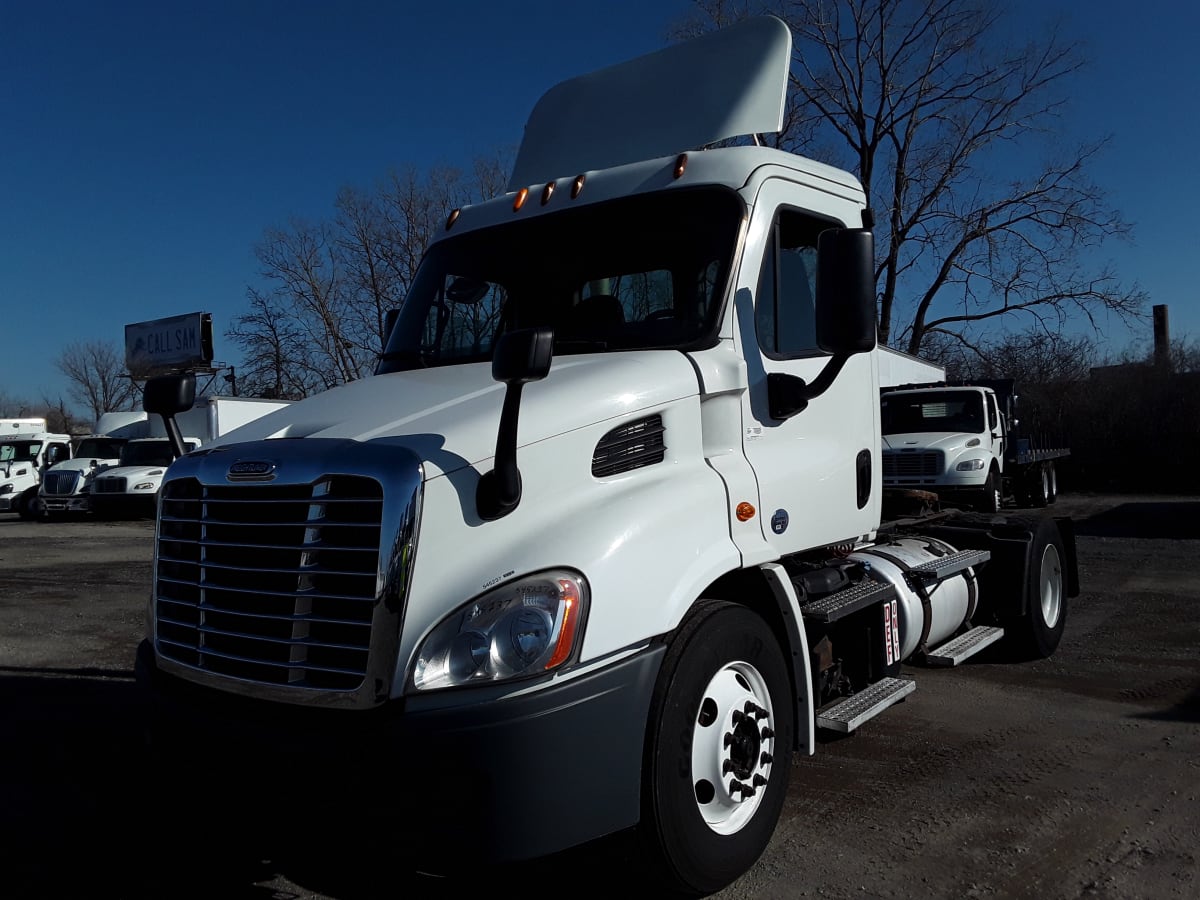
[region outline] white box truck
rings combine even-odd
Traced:
[[[60,461],[71,458],[70,436],[66,434],[47,432],[45,418],[0,420],[0,512],[15,512],[25,519],[35,518],[39,513],[38,490],[43,472]]]
[[[532,111],[507,194],[451,212],[401,308],[375,375],[295,404],[173,462],[162,484],[147,635],[136,657],[164,797],[207,776],[205,806],[236,800],[238,773],[250,773],[254,794],[279,781],[272,816],[302,815],[322,780],[357,800],[355,824],[373,812],[426,867],[530,858],[632,828],[653,871],[669,885],[696,893],[717,890],[747,870],[767,844],[785,800],[792,756],[816,753],[818,730],[849,733],[916,690],[907,662],[952,665],[999,638],[1031,656],[1052,654],[1062,635],[1075,578],[1072,533],[1049,518],[946,516],[926,523],[883,522],[879,388],[871,218],[854,176],[786,152],[725,139],[779,129],[791,55],[790,31],[778,18],[760,18],[552,88]],[[165,378],[147,384],[145,407],[168,417],[187,406],[187,379]]]

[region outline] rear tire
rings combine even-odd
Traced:
[[[1031,481],[1031,496],[1034,506],[1038,508],[1045,508],[1050,502],[1050,488],[1049,477],[1046,465],[1038,464],[1030,475]]]
[[[651,705],[645,755],[641,841],[650,865],[670,888],[692,894],[710,894],[728,885],[751,867],[769,843],[785,799],[793,740],[795,710],[787,665],[778,641],[761,617],[744,607],[726,602],[702,601],[674,636],[663,663]]]
[[[1032,533],[1029,571],[1026,576],[1028,610],[1024,615],[1007,620],[1004,624],[1007,639],[1011,648],[1023,659],[1042,659],[1053,655],[1062,637],[1068,612],[1066,573],[1067,558],[1062,537],[1054,520],[1046,516],[1014,518],[1013,522],[1027,526]]]
[[[1046,469],[1048,480],[1048,504],[1052,505],[1056,502],[1058,494],[1057,475],[1055,466],[1053,462],[1046,463]]]

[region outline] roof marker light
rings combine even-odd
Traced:
[[[677,157],[674,169],[674,178],[678,179],[683,175],[686,169],[688,160],[688,156],[686,153],[682,153]]]
[[[516,212],[522,208],[528,196],[529,192],[528,188],[521,188],[518,192],[513,204],[513,211]]]
[[[461,208],[455,208],[449,215],[446,222],[445,229],[448,230],[455,224],[461,213]]]
[[[541,203],[543,206],[548,203],[556,187],[556,182],[549,182],[544,187],[541,198]]]
[[[582,191],[586,178],[585,174],[579,174],[574,180],[571,191],[571,200],[576,199]]]

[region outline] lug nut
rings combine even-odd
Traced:
[[[766,778],[759,774],[755,774],[753,781],[753,785],[756,787],[760,787],[764,786],[768,783]]]
[[[771,764],[773,761],[773,757],[770,753],[762,752],[760,759],[760,765],[765,766]]]
[[[773,738],[775,735],[774,731],[770,727],[764,726],[761,731],[761,738],[765,740]]]

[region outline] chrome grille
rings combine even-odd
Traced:
[[[883,477],[907,477],[936,476],[940,474],[943,466],[943,453],[939,451],[909,452],[898,451],[891,451],[883,453]]]
[[[80,472],[73,470],[67,471],[51,471],[46,473],[42,481],[42,492],[48,495],[69,495],[74,493],[79,480]]]
[[[373,616],[378,592],[383,490],[378,480],[360,476],[336,475],[303,485],[250,484],[209,486],[189,477],[164,484],[159,529],[156,578],[157,647],[162,656],[214,674],[262,683],[319,690],[356,691],[363,682],[368,666]]]
[[[127,479],[123,477],[108,477],[106,478],[98,478],[93,482],[92,493],[126,493]]]

